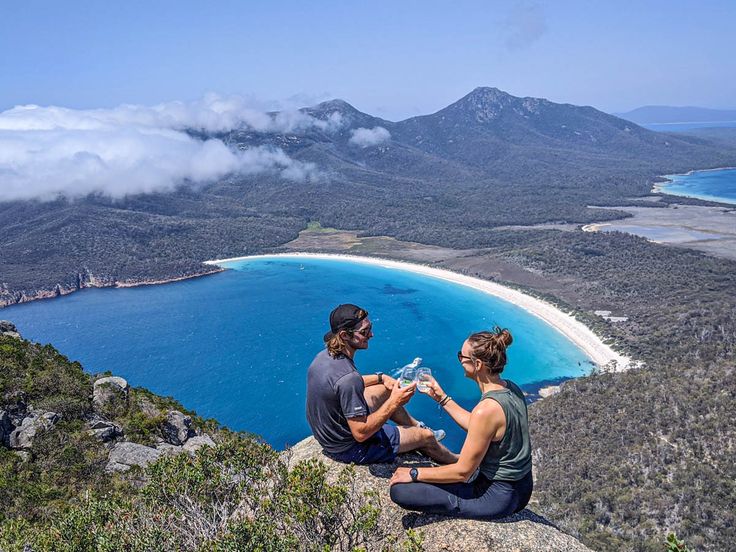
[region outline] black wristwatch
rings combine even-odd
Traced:
[[[385,375],[381,372],[377,372],[376,375],[378,378],[378,384],[382,384],[383,382],[383,375]]]
[[[418,469],[416,467],[412,467],[414,468],[411,468],[409,473],[411,478],[413,482],[417,482],[419,473]]]

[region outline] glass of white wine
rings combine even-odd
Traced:
[[[418,390],[423,393],[427,393],[429,389],[428,383],[432,377],[432,373],[430,368],[426,367],[422,367],[417,369],[416,377],[417,385]]]

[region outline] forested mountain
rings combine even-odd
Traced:
[[[234,175],[201,188],[181,187],[178,192],[142,195],[116,200],[97,195],[74,201],[21,201],[0,204],[0,302],[7,304],[38,295],[60,293],[93,284],[168,279],[209,271],[199,263],[210,258],[255,253],[289,241],[312,219],[331,226],[421,242],[466,248],[491,245],[499,238],[492,228],[505,225],[556,222],[585,223],[621,217],[623,213],[590,209],[588,205],[622,205],[648,193],[657,174],[736,164],[736,151],[720,141],[655,133],[588,107],[558,104],[537,98],[517,98],[493,88],[479,88],[437,113],[394,123],[364,114],[341,100],[332,100],[300,112],[318,123],[304,125],[291,114],[269,113],[279,129],[245,127],[225,133],[206,134],[192,129],[191,134],[199,139],[218,138],[237,151],[266,146],[314,169],[307,181],[284,178],[283,174]]]

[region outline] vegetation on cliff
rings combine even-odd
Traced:
[[[217,442],[190,453],[165,454],[147,466],[113,474],[106,467],[112,442],[102,442],[89,428],[89,421],[95,414],[93,379],[77,362],[71,362],[49,345],[43,346],[0,334],[0,418],[21,408],[56,412],[60,418],[54,426],[38,432],[23,450],[0,446],[0,551],[19,552],[28,544],[35,551],[84,551],[215,550],[220,552],[246,550],[279,551],[296,550],[420,550],[421,539],[412,532],[400,538],[385,533],[380,502],[375,494],[356,492],[349,467],[330,479],[324,463],[312,460],[289,465],[288,459],[254,436],[229,432],[191,413],[197,428],[209,431]],[[116,409],[110,419],[122,429],[116,441],[124,438],[143,445],[163,440],[167,410],[183,408],[171,399],[162,398],[142,389],[133,389],[125,407]]]

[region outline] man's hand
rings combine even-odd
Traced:
[[[412,481],[410,474],[410,468],[402,467],[398,467],[391,477],[390,482],[390,487],[397,483],[411,483]]]
[[[402,406],[409,402],[416,390],[416,384],[415,382],[405,387],[400,387],[399,383],[396,379],[390,396],[388,400],[392,402],[395,408],[401,407]]]
[[[382,377],[382,381],[384,386],[389,390],[392,390],[397,380],[385,374]]]

